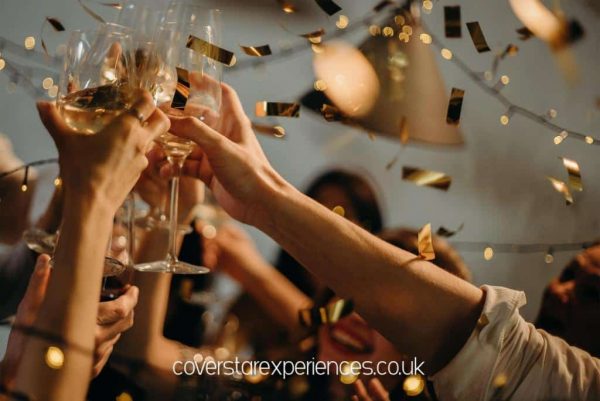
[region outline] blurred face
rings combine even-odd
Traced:
[[[537,321],[539,327],[566,340],[569,344],[577,346],[589,352],[596,357],[600,356],[600,246],[594,246],[581,253],[565,268],[560,277],[556,278],[550,283],[545,292],[540,313]]]
[[[328,185],[323,187],[316,193],[315,200],[319,203],[330,209],[332,209],[337,206],[343,207],[345,212],[345,217],[349,220],[360,225],[356,211],[353,206],[351,200],[348,198],[343,190],[337,186],[333,185]]]

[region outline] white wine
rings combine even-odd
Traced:
[[[169,133],[164,133],[159,136],[156,140],[163,150],[167,156],[176,157],[187,157],[192,151],[195,145],[194,141],[187,140],[174,135]]]
[[[113,84],[90,88],[69,94],[58,101],[58,107],[66,123],[75,130],[83,134],[94,134],[100,131],[116,117],[128,108],[131,104],[131,93],[125,84]]]

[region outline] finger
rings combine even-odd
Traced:
[[[145,148],[148,149],[151,145],[154,140],[160,135],[166,133],[170,128],[171,123],[169,119],[165,113],[158,109],[157,108],[154,112],[146,122],[145,130],[149,132],[149,135],[145,136],[143,140],[144,140]]]
[[[113,340],[124,332],[128,330],[133,326],[134,322],[134,311],[131,311],[129,315],[126,317],[117,321],[117,322],[107,325],[98,325],[96,331],[95,342],[98,347],[99,345]]]
[[[379,379],[375,378],[369,382],[369,394],[373,397],[375,401],[390,401],[389,394]]]
[[[354,382],[354,389],[356,392],[357,397],[362,401],[372,401],[370,396],[368,394],[366,388],[363,383],[361,379],[359,379]]]
[[[131,120],[131,122],[141,124],[149,119],[154,112],[156,108],[152,97],[148,91],[140,89],[136,89],[132,95],[133,103],[131,107],[125,112],[120,115],[118,119],[125,120]]]
[[[191,140],[200,146],[206,151],[213,151],[219,149],[223,149],[227,143],[226,138],[195,117],[191,117],[170,117],[171,123],[170,132],[180,137]]]
[[[112,324],[120,320],[128,317],[137,303],[139,292],[138,287],[132,286],[122,295],[114,301],[102,302],[99,305],[97,324],[102,325],[107,325]]]
[[[113,350],[113,347],[110,347],[100,359],[94,365],[92,372],[93,377],[94,377],[98,376],[108,361]]]
[[[59,112],[57,107],[53,103],[47,102],[38,102],[36,104],[41,121],[55,142],[60,140],[61,136],[76,133],[64,121]]]

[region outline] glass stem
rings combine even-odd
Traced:
[[[169,233],[169,249],[167,259],[172,262],[177,262],[177,246],[178,224],[178,206],[179,184],[182,167],[186,157],[175,156],[175,157],[172,156],[167,158],[173,169],[173,175],[170,181],[170,193],[169,222],[170,226]]]

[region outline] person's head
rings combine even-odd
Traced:
[[[337,206],[342,207],[346,218],[372,233],[378,233],[383,228],[383,220],[380,205],[375,191],[367,179],[355,173],[339,169],[332,169],[320,175],[312,181],[306,190],[305,194],[331,210]],[[293,284],[309,296],[314,297],[318,291],[322,287],[314,276],[306,270],[286,252],[282,250],[279,255],[275,265]]]
[[[537,327],[562,338],[570,344],[581,348],[589,352],[596,357],[600,357],[600,244],[598,243],[579,254],[567,265],[559,277],[554,278],[545,290],[540,311],[536,323]]]
[[[383,223],[380,206],[374,189],[367,179],[355,173],[339,169],[335,169],[324,173],[316,178],[309,186],[306,191],[306,195],[330,209],[340,205],[344,210],[344,215],[348,220],[352,221],[368,231],[374,233],[380,232],[383,227]]]
[[[393,345],[374,329],[355,312],[341,319],[335,324],[319,327],[319,358],[323,360],[348,361],[383,361],[401,360],[403,356],[395,349]],[[470,282],[470,272],[456,251],[444,240],[434,235],[433,242],[436,258],[433,262],[437,266],[462,279]],[[415,230],[402,228],[383,231],[379,237],[389,243],[412,253],[417,253],[417,238],[418,232]]]

